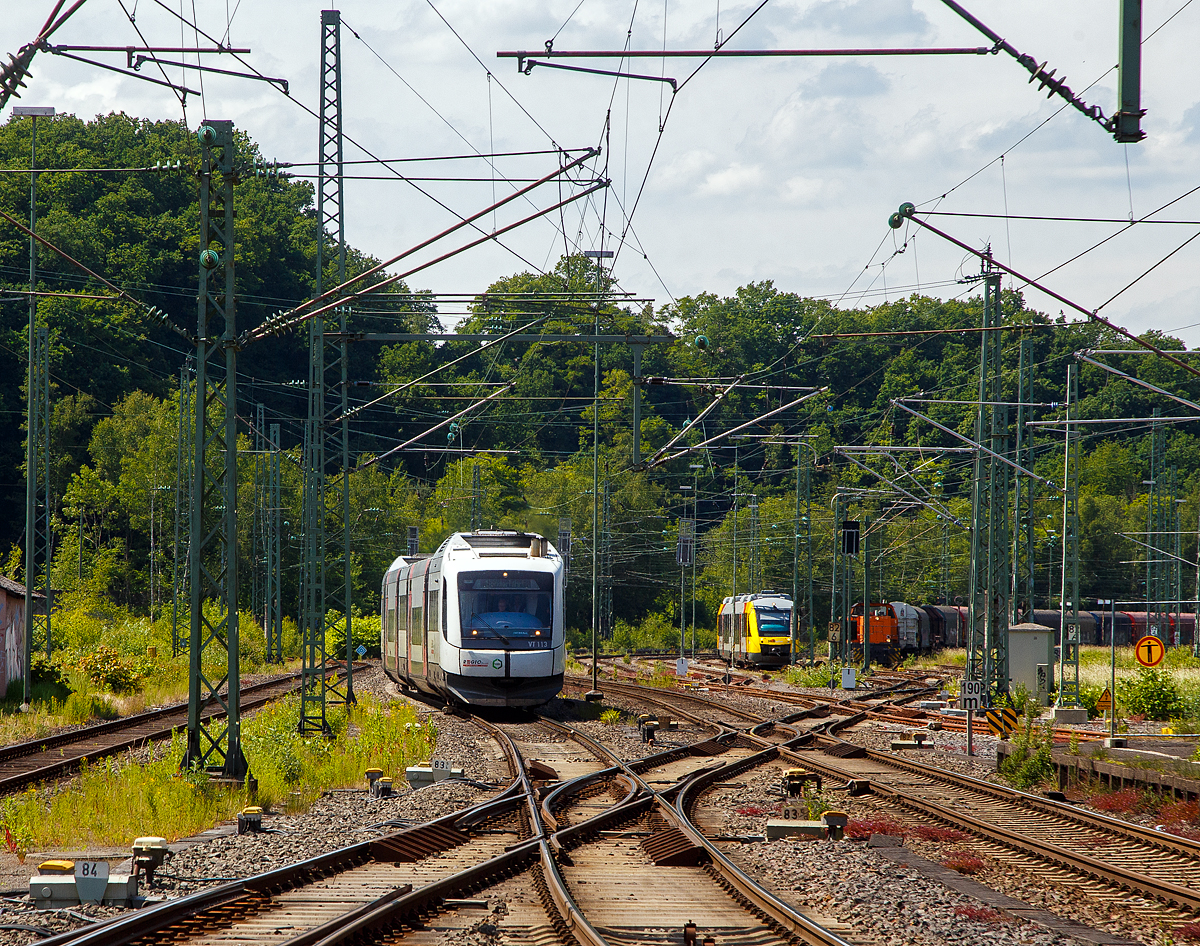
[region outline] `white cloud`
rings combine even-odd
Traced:
[[[912,0],[821,0],[811,6],[796,18],[797,26],[822,30],[841,35],[872,36],[902,36],[906,38],[925,36],[930,30],[930,23],[923,13],[914,9]]]
[[[782,188],[782,198],[789,203],[808,204],[816,203],[819,198],[828,196],[831,189],[825,180],[796,176],[784,181]]]
[[[477,59],[422,0],[342,0],[343,19],[429,102],[420,101],[345,28],[342,38],[346,133],[387,157],[513,151],[603,146],[594,169],[613,180],[605,225],[622,230],[618,199],[628,210],[641,192],[634,224],[637,236],[671,293],[732,292],[745,279],[775,278],[780,288],[836,296],[860,272],[887,231],[886,218],[904,199],[966,213],[1013,213],[1125,217],[1130,203],[1124,162],[1127,150],[1135,210],[1141,214],[1176,197],[1200,180],[1200,106],[1185,76],[1200,38],[1200,6],[1189,7],[1147,43],[1142,76],[1147,142],[1123,148],[1093,122],[1028,85],[1025,71],[1005,55],[858,60],[726,59],[709,61],[675,97],[659,83],[540,69],[524,77],[497,50],[539,50],[554,35],[557,50],[609,48],[659,49],[664,43],[663,5],[639,4],[633,23],[625,0],[590,0],[571,17],[578,0],[434,0]],[[317,123],[295,103],[316,107],[319,0],[243,0],[230,39],[254,50],[247,61],[292,83],[292,101],[257,82],[206,75],[204,109],[209,116],[234,118],[270,158],[301,162],[315,158]],[[987,41],[940,3],[909,0],[771,0],[733,40],[734,47],[975,46]],[[990,27],[1070,80],[1086,99],[1112,113],[1115,98],[1116,20],[1096,20],[1088,0],[1010,0],[972,8]],[[41,53],[21,102],[75,109],[82,119],[115,109],[154,119],[178,119],[181,111],[169,90]],[[454,222],[454,216],[404,183],[348,180],[346,232],[355,246],[384,259]],[[942,227],[970,245],[1012,243],[1014,264],[1034,275],[1050,270],[1113,232],[1109,226],[942,216]],[[1046,278],[1053,288],[1084,303],[1098,304],[1172,249],[1151,228],[1139,227]],[[1135,327],[1188,325],[1193,320],[1187,300],[1200,297],[1195,243],[1106,308]],[[462,293],[529,266],[493,243],[416,276],[416,286]],[[421,176],[484,177],[484,183],[424,181],[421,186],[462,215],[492,203],[490,172],[481,160],[416,165]],[[954,278],[963,253],[928,235],[887,269],[890,286],[929,282]],[[118,45],[140,42],[128,23],[103,4],[86,4],[55,34],[55,43]],[[715,5],[668,4],[665,43],[670,48],[710,48],[717,29]],[[556,214],[503,238],[524,259],[553,265],[564,244]],[[19,50],[41,27],[49,2],[11,3],[0,26],[0,58]],[[646,295],[666,296],[639,252],[622,252],[617,265],[622,284]],[[176,45],[180,25],[158,6],[141,4],[137,22],[151,44]],[[523,180],[542,176],[556,165],[552,154],[497,159],[501,172]],[[595,234],[604,200],[566,210],[567,235]],[[638,59],[626,71],[684,78],[698,61]],[[225,0],[196,0],[201,27],[218,37],[225,33]],[[722,2],[720,27],[727,36],[758,0]],[[1179,6],[1150,0],[1145,13],[1147,34]],[[522,200],[499,213],[499,226],[534,211]],[[1199,194],[1170,208],[1181,219],[1200,214]],[[541,208],[558,198],[553,186],[530,197]],[[200,100],[189,98],[188,121],[195,127],[202,113]],[[1059,305],[1030,293],[1030,301],[1056,313]],[[1200,342],[1200,327],[1180,330],[1189,342]],[[578,64],[617,69],[615,58]],[[349,142],[346,157],[363,157]]]
[[[708,174],[699,191],[702,195],[722,197],[744,193],[762,182],[764,176],[761,168],[757,166],[744,166],[740,164],[734,164],[721,170]]]

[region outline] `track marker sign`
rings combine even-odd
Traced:
[[[1110,689],[1106,687],[1102,694],[1096,703],[1096,708],[1099,713],[1110,713],[1113,709],[1113,701]]]
[[[1146,635],[1139,639],[1134,648],[1136,660],[1144,667],[1153,668],[1162,663],[1165,657],[1165,646],[1161,640],[1151,635]]]
[[[983,701],[984,685],[982,680],[964,680],[960,692],[959,709],[976,710],[980,709]]]

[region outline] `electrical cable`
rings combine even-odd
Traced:
[[[458,32],[438,9],[431,0],[426,0],[427,4],[482,68],[490,75],[491,71]],[[556,148],[560,147],[553,137],[516,98],[499,79],[495,79],[497,83],[514,104],[522,111]]]
[[[461,221],[466,220],[463,216],[424,188],[410,181],[411,186],[418,192]],[[211,42],[220,42],[199,28],[197,24],[185,20],[164,4],[163,0],[152,1],[171,15],[177,17]],[[541,272],[536,265],[512,248],[493,237],[496,244],[530,267]],[[383,163],[371,150],[351,136],[343,133],[343,138],[373,159]],[[290,94],[279,90],[284,95],[312,117],[320,120],[320,116],[311,108]],[[235,59],[261,79],[268,79],[262,73],[242,58],[239,54],[233,53]],[[405,177],[389,167],[397,177]],[[481,234],[487,232],[473,225]]]
[[[1125,286],[1098,306],[1094,311],[1098,312],[1167,261],[1200,236],[1199,230],[1180,245],[1152,265],[1146,270]]]
[[[626,235],[644,192],[652,168],[664,135],[665,129],[678,94],[714,57],[709,56],[702,60],[696,67],[673,91],[667,107],[666,115],[660,121],[658,134],[634,202],[626,218],[626,222],[611,265],[614,268],[626,241]],[[716,49],[723,48],[770,0],[762,0],[727,38]]]

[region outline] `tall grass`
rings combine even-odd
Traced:
[[[168,743],[151,747],[151,761],[140,765],[127,756],[105,759],[85,767],[77,778],[62,789],[34,788],[0,802],[0,824],[31,851],[94,846],[124,847],[139,835],[159,835],[172,840],[196,833],[231,817],[250,802],[293,811],[306,807],[326,789],[363,784],[364,770],[373,765],[398,778],[406,765],[431,754],[436,732],[430,724],[419,724],[411,707],[383,705],[367,695],[348,712],[336,711],[329,714],[335,737],[301,737],[295,732],[299,711],[298,699],[287,699],[243,721],[244,750],[259,787],[254,799],[245,788],[236,789],[210,782],[203,774],[180,772],[179,765],[187,743],[180,732]]]

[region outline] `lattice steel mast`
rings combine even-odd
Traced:
[[[264,610],[264,629],[266,640],[266,661],[279,663],[283,662],[282,643],[282,598],[281,591],[282,569],[282,519],[280,453],[280,424],[270,424],[267,440],[266,529],[266,576]]]
[[[1031,621],[1034,607],[1034,480],[1017,471],[1013,484],[1013,514],[1012,591],[1010,619]],[[1032,453],[1027,425],[1032,399],[1032,341],[1024,337],[1019,344],[1016,433],[1014,461],[1025,470],[1032,469]]]
[[[1055,705],[1067,707],[1079,707],[1079,655],[1080,635],[1079,612],[1079,539],[1078,491],[1080,460],[1080,433],[1074,421],[1078,420],[1079,383],[1077,363],[1068,363],[1067,370],[1066,422],[1064,453],[1063,564],[1061,602],[1060,669],[1059,693]]]
[[[326,703],[353,703],[352,567],[349,521],[349,452],[347,307],[340,307],[331,318],[320,317],[310,320],[309,405],[305,432],[304,541],[302,572],[304,611],[303,683],[300,732],[327,732]],[[346,264],[344,210],[342,118],[340,55],[340,11],[324,9],[321,13],[321,74],[317,200],[317,264],[316,295],[322,294],[327,231],[337,235],[337,284],[345,283]],[[328,631],[342,623],[346,645],[346,677],[343,691],[326,674]],[[341,473],[330,475],[326,464],[338,457],[341,461]],[[330,520],[340,519],[340,528],[329,529]],[[326,342],[325,333],[338,333],[335,341]]]
[[[983,680],[989,704],[1008,691],[1008,626],[1010,585],[1009,490],[1009,468],[997,458],[1008,453],[1008,410],[1003,402],[1001,276],[992,266],[990,252],[983,257],[984,307],[980,358],[979,405],[975,433],[976,444],[987,444],[992,453],[976,452],[973,487],[969,606],[966,679]]]
[[[178,656],[188,645],[187,638],[180,633],[180,612],[182,599],[188,598],[187,583],[190,579],[190,528],[185,528],[183,523],[189,523],[194,474],[193,424],[194,368],[194,355],[189,354],[180,374],[180,384],[177,407],[178,421],[176,463],[174,552],[172,574],[173,603],[172,608],[172,656]]]
[[[237,448],[236,382],[237,352],[234,264],[234,186],[237,175],[232,121],[207,121],[197,134],[202,148],[199,174],[201,224],[193,461],[195,471],[190,520],[190,607],[189,708],[185,768],[202,769],[220,777],[242,780],[249,772],[240,744],[240,687],[238,619]],[[207,668],[224,664],[224,677],[209,681]],[[205,715],[211,710],[224,711],[225,717]]]

